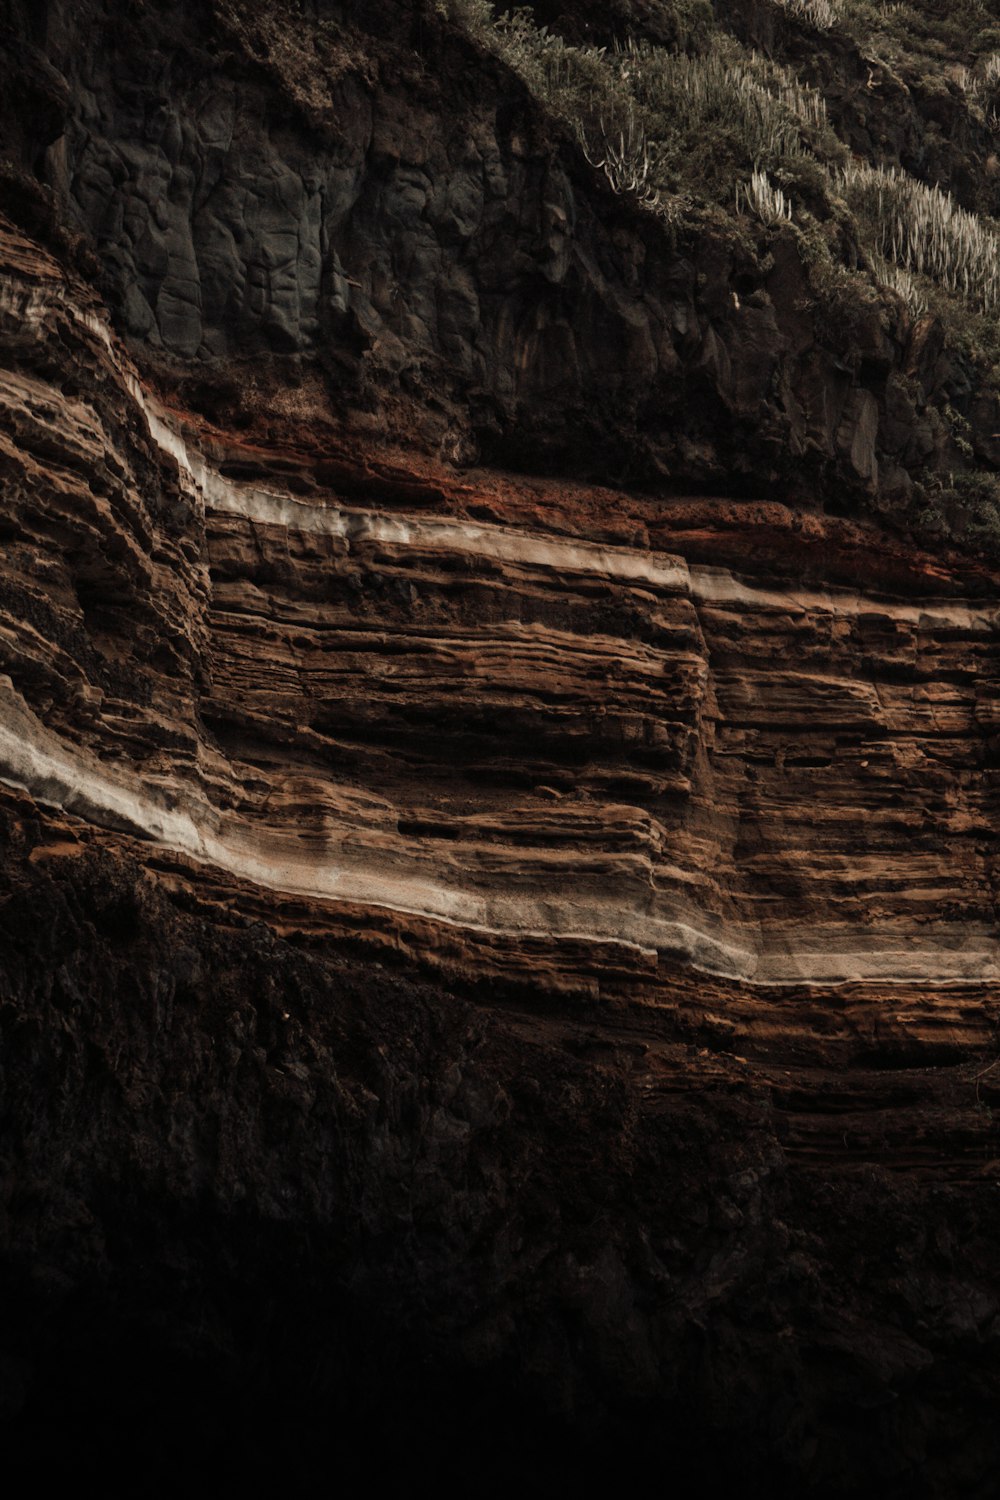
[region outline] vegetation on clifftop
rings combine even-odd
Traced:
[[[672,225],[705,213],[758,221],[764,255],[769,233],[790,225],[819,306],[826,302],[831,319],[865,318],[881,302],[888,327],[899,300],[912,324],[929,314],[941,321],[947,343],[981,394],[1000,397],[1000,223],[957,200],[947,182],[925,182],[894,161],[860,159],[834,127],[824,92],[781,58],[738,40],[695,0],[672,5],[671,46],[626,29],[603,46],[574,43],[536,19],[531,7],[498,12],[488,0],[435,0],[436,10],[509,65],[614,189]],[[789,27],[818,50],[836,42],[855,48],[861,63],[886,70],[913,98],[941,89],[980,129],[995,134],[1000,158],[1000,29],[979,0],[957,6],[872,4],[865,0],[769,0],[779,26]],[[1000,478],[975,449],[959,395],[946,392],[940,420],[946,448],[940,465],[916,475],[909,498],[873,496],[877,507],[925,538],[951,537],[975,548],[1000,553]]]

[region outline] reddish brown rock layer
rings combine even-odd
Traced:
[[[876,500],[905,515],[914,479],[996,459],[994,402],[970,390],[970,364],[888,295],[844,322],[801,262],[793,226],[730,233],[712,213],[671,230],[606,185],[521,86],[430,3],[148,6],[139,0],[0,2],[0,173],[6,203],[62,260],[5,223],[0,248],[0,1406],[7,1466],[91,1468],[103,1489],[194,1459],[173,1489],[253,1486],[310,1494],[358,1470],[377,1492],[431,1473],[446,1492],[491,1480],[506,1493],[670,1488],[699,1495],[994,1499],[1000,1362],[996,852],[997,573],[828,513]],[[615,15],[657,28],[669,8],[626,5]],[[938,521],[967,536],[976,517],[953,500]],[[620,475],[618,490],[550,476]],[[854,91],[886,123],[866,79]]]
[[[528,514],[525,487],[487,482],[488,506],[471,476],[459,486],[393,479],[383,505],[369,486],[361,506],[347,484],[290,488],[287,460],[224,461],[143,389],[96,311],[67,297],[54,267],[14,240],[9,253],[8,505],[5,776],[32,792],[270,889],[447,923],[474,952],[484,941],[592,950],[588,983],[615,990],[615,972],[650,973],[679,962],[752,982],[993,980],[998,971],[995,919],[996,790],[989,764],[996,689],[996,619],[979,574],[910,558],[909,590],[900,591],[893,547],[872,533],[859,578],[845,582],[860,528],[795,519],[778,504],[717,506],[725,567],[710,564],[712,503],[663,505],[651,546],[653,501],[621,501],[629,522],[598,523],[613,497],[570,490],[536,488]],[[76,348],[73,382],[52,385],[51,349]],[[780,567],[776,547],[784,531],[793,541]]]
[[[391,466],[352,470],[347,455],[306,465],[303,448],[238,445],[163,408],[140,384],[95,307],[34,246],[6,236],[5,777],[40,803],[66,809],[31,859],[59,864],[92,841],[132,850],[168,888],[210,910],[249,910],[304,944],[356,943],[453,977],[609,1004],[608,1026],[641,1036],[652,1089],[708,1068],[763,1082],[789,1103],[788,1150],[805,1164],[860,1157],[947,1174],[983,1170],[992,1158],[976,1075],[990,1059],[996,1004],[995,618],[981,569],[928,561],[858,527],[763,504],[653,500],[471,475],[458,482]],[[942,1104],[935,1080],[885,1090],[883,1071],[929,1060],[953,1062],[954,1104]],[[958,1114],[935,1147],[926,1111]],[[53,348],[72,353],[74,377],[54,379]]]
[[[4,1200],[11,1261],[92,1285],[148,1262],[108,1247],[112,1234],[144,1235],[188,1266],[179,1216],[204,1211],[230,1278],[261,1298],[259,1241],[240,1249],[239,1212],[286,1265],[294,1242],[312,1317],[329,1279],[458,1372],[508,1370],[579,1435],[591,1412],[654,1411],[651,1430],[734,1433],[822,1493],[851,1494],[875,1444],[894,1495],[919,1481],[941,1497],[962,1462],[976,1481],[994,1471],[982,1416],[996,1388],[997,977],[996,580],[979,564],[926,556],[858,525],[755,502],[661,499],[354,454],[341,436],[276,416],[272,435],[232,436],[164,403],[138,379],[95,299],[13,231],[3,237],[2,481],[0,1017],[12,1152]],[[47,1291],[26,1298],[25,1348],[51,1323]],[[184,1298],[201,1296],[214,1249],[184,1271]],[[170,1298],[146,1291],[138,1301],[168,1323]],[[962,1412],[939,1395],[956,1369]]]

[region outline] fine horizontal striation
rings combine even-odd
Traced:
[[[146,396],[93,301],[13,232],[4,239],[4,404],[3,775],[43,799],[239,882],[343,914],[377,910],[399,935],[429,921],[455,930],[439,948],[460,964],[534,974],[541,986],[619,989],[622,974],[655,992],[680,965],[760,985],[976,982],[1000,975],[995,914],[997,785],[990,765],[1000,691],[995,618],[981,575],[912,562],[905,589],[889,543],[869,533],[866,571],[858,536],[818,517],[791,528],[780,504],[649,500],[491,476],[457,479],[384,469],[352,484],[367,459],[306,453],[235,440]]]

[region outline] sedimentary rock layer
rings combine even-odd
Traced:
[[[70,1482],[183,1466],[178,1492],[241,1482],[307,1494],[356,1469],[375,1491],[488,1471],[504,1493],[645,1489],[654,1471],[678,1494],[994,1500],[1000,1379],[1000,987],[997,909],[998,584],[994,567],[843,518],[878,504],[905,518],[914,479],[998,460],[996,406],[933,318],[912,319],[888,292],[852,309],[802,260],[798,225],[730,226],[697,211],[673,226],[614,192],[517,80],[453,23],[469,6],[345,0],[148,5],[142,0],[0,0],[0,183],[22,230],[0,224],[0,1405],[9,1469],[65,1453]],[[783,7],[635,5],[560,8],[594,42],[682,16],[794,32],[809,56],[819,36]],[[897,110],[834,27],[820,76],[856,69],[856,88],[834,117],[892,129]],[[859,249],[837,210],[835,261],[853,264]],[[940,520],[968,537],[977,520],[952,498]],[[912,145],[922,173],[941,156],[929,130]]]
[[[399,462],[361,463],[322,430],[238,442],[147,393],[96,305],[36,248],[9,232],[4,238],[5,590],[2,776],[40,799],[266,890],[457,928],[465,961],[484,962],[492,945],[557,954],[544,968],[613,990],[621,972],[650,982],[679,963],[753,983],[990,981],[1000,974],[995,914],[997,791],[989,761],[997,711],[997,616],[982,571],[910,558],[908,578],[885,538],[817,517],[804,524],[778,503],[657,500],[494,476],[451,478]]]

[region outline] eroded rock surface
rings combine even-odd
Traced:
[[[322,368],[339,404],[375,414],[379,428],[469,462],[479,454],[500,465],[729,487],[778,481],[790,495],[885,493],[905,507],[915,474],[955,452],[940,402],[957,403],[977,451],[994,456],[995,403],[975,404],[963,362],[895,307],[845,308],[810,284],[791,231],[763,247],[709,219],[676,233],[611,193],[578,149],[559,139],[519,81],[431,8],[402,5],[181,5],[168,14],[107,0],[48,5],[43,25],[13,20],[0,64],[26,102],[0,122],[9,156],[37,173],[95,252],[118,325],[155,364],[201,389],[252,382],[259,362],[296,360]]]
[[[382,911],[444,923],[474,944],[592,947],[595,994],[607,989],[602,963],[655,977],[663,954],[711,973],[757,982],[995,978],[994,781],[987,763],[996,691],[996,617],[986,577],[912,557],[909,592],[891,592],[892,546],[873,532],[862,555],[857,527],[800,523],[779,504],[643,501],[494,475],[475,478],[362,476],[348,454],[241,445],[144,395],[135,371],[99,316],[67,301],[52,264],[16,265],[28,247],[11,236],[7,283],[16,365],[5,378],[10,440],[6,726],[2,751],[7,778],[93,820],[265,887],[320,900],[365,900]],[[74,398],[42,379],[52,341],[69,331],[81,349]]]
[[[743,1435],[757,1461],[837,1492],[878,1444],[888,1484],[938,1483],[962,1443],[971,1474],[991,1461],[980,1406],[950,1430],[939,1474],[926,1455],[943,1440],[933,1389],[971,1337],[990,1370],[997,1317],[989,1236],[995,1189],[996,864],[994,579],[978,565],[925,557],[855,523],[799,516],[777,503],[652,500],[483,471],[457,477],[279,420],[267,438],[222,432],[147,390],[100,308],[35,245],[5,232],[3,764],[7,870],[3,980],[12,1181],[39,1184],[29,1234],[13,1199],[14,1261],[60,1269],[68,1233],[78,1282],[122,1273],[103,1239],[123,1209],[93,1210],[95,1182],[117,1182],[143,1234],[199,1201],[220,1235],[233,1214],[305,1234],[304,1286],[325,1273],[381,1326],[394,1315],[444,1371],[468,1366],[490,1381],[512,1361],[551,1420],[638,1423],[648,1443],[695,1420]],[[878,1202],[866,1248],[842,1262],[837,1224],[860,1226]],[[22,1381],[28,1413],[58,1350],[44,1344]],[[39,1116],[27,1103],[42,1075],[66,1080]],[[714,1350],[689,1389],[692,1329]],[[917,1437],[893,1439],[881,1414],[889,1399]],[[198,1254],[185,1249],[182,1285],[198,1284]],[[536,1182],[528,1157],[550,1155],[552,1178]],[[191,1334],[196,1370],[219,1357]],[[969,1243],[955,1247],[953,1216],[969,1215]],[[950,1246],[928,1270],[928,1243]]]
[[[374,1485],[428,1467],[465,1486],[478,1464],[512,1485],[617,1482],[668,1467],[681,1494],[992,1496],[1000,1351],[997,841],[998,581],[985,562],[916,545],[758,483],[756,497],[615,489],[529,470],[582,436],[618,463],[624,405],[595,399],[608,370],[656,397],[649,454],[706,476],[796,449],[792,387],[823,427],[826,459],[862,488],[889,452],[920,457],[922,417],[886,375],[906,340],[861,371],[836,371],[799,322],[796,354],[765,304],[704,310],[712,289],[660,292],[622,270],[644,233],[595,214],[570,162],[541,175],[517,97],[486,128],[471,84],[461,131],[429,106],[424,134],[411,113],[433,70],[356,76],[321,30],[322,88],[287,26],[266,34],[223,6],[184,18],[176,57],[159,31],[142,79],[105,59],[135,55],[132,11],[98,6],[106,54],[82,49],[62,7],[50,6],[19,78],[46,129],[42,162],[103,257],[106,296],[13,220],[0,220],[0,1234],[6,1272],[0,1389],[26,1452],[70,1433],[73,1462],[120,1463],[122,1441],[183,1475],[264,1469],[287,1488],[360,1462]],[[507,444],[525,439],[520,472],[472,465],[476,401]],[[688,402],[696,425],[727,413],[703,465],[672,415]],[[375,422],[332,408],[322,363],[340,370],[345,406],[370,396]],[[941,353],[927,327],[905,335],[929,370]],[[425,46],[458,46],[429,24]],[[801,319],[785,287],[779,317]]]

